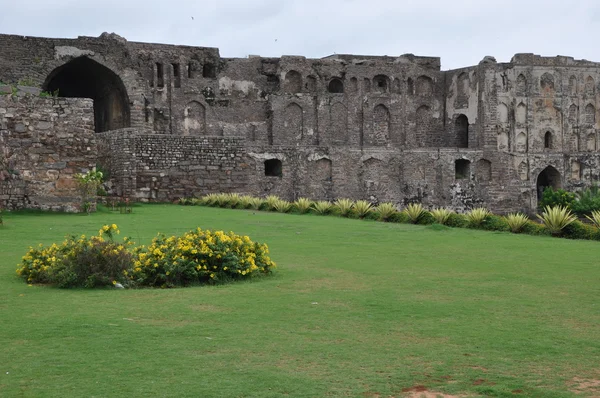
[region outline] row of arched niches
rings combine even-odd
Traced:
[[[377,74],[372,79],[367,77],[360,78],[354,77],[347,79],[340,77],[331,77],[326,83],[327,92],[334,94],[341,94],[345,92],[356,93],[360,91],[364,93],[390,93],[399,94],[406,93],[410,95],[425,96],[431,96],[434,91],[434,85],[432,77],[421,75],[414,79],[410,77],[404,81],[398,78],[391,78],[384,74]],[[283,93],[293,94],[306,93],[312,93],[317,91],[317,85],[318,81],[317,77],[310,75],[303,77],[301,73],[295,70],[286,71],[283,86]]]

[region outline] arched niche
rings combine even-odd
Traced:
[[[462,148],[468,148],[469,140],[469,123],[468,118],[465,114],[460,114],[455,118],[454,129],[456,137],[457,147]]]
[[[498,106],[498,119],[500,123],[504,124],[508,124],[509,120],[509,113],[508,108],[504,103],[500,103]]]
[[[518,104],[516,111],[516,119],[517,123],[521,124],[525,124],[526,122],[527,113],[527,109],[526,105],[522,102]]]
[[[416,109],[415,121],[416,139],[418,147],[423,147],[427,146],[427,137],[431,127],[432,119],[431,111],[430,107],[426,105],[423,105]]]
[[[94,100],[95,132],[101,132],[130,127],[130,110],[128,94],[120,77],[109,68],[85,56],[74,59],[55,69],[49,74],[43,86],[44,90],[48,92],[57,92],[59,97],[89,98]]]
[[[577,95],[578,90],[577,83],[577,79],[573,74],[569,79],[569,92],[571,96]]]
[[[543,170],[539,173],[536,181],[536,185],[538,197],[538,200],[540,200],[543,194],[543,192],[546,188],[550,187],[556,190],[562,187],[561,177],[559,172],[552,166],[548,166]]]
[[[328,91],[331,93],[343,93],[344,91],[344,85],[341,79],[337,78],[332,78],[329,83],[328,86]]]
[[[516,151],[522,153],[527,152],[527,135],[523,132],[519,132],[516,137]]]
[[[476,179],[481,183],[489,182],[492,177],[492,164],[489,160],[485,159],[481,159],[476,163],[475,170]]]
[[[544,149],[553,149],[554,147],[554,138],[552,132],[548,131],[546,131],[544,135]]]
[[[373,85],[374,91],[378,92],[379,93],[387,93],[389,89],[389,78],[385,75],[383,75],[379,74],[381,75],[376,75],[373,79]]]
[[[192,101],[188,103],[184,109],[184,135],[201,135],[206,134],[206,128],[205,115],[206,113],[205,108],[202,104],[197,101]]]
[[[302,77],[300,73],[294,70],[291,70],[286,73],[284,83],[284,91],[288,93],[298,93],[302,91]]]
[[[554,91],[555,89],[555,83],[554,76],[550,73],[545,73],[541,76],[540,81],[540,85],[542,92],[546,93],[550,93]]]
[[[424,75],[417,77],[416,84],[416,91],[417,95],[428,96],[432,95],[433,93],[433,80],[429,77]]]
[[[586,95],[591,96],[593,96],[595,93],[595,82],[592,76],[588,76],[585,81],[585,91]]]
[[[520,75],[517,78],[516,89],[517,95],[522,95],[520,96],[526,95],[527,91],[527,81],[526,77],[522,74],[518,74]]]

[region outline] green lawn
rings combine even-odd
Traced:
[[[51,214],[7,214],[0,233],[0,397],[143,397],[152,396],[203,397],[321,397],[325,396],[376,397],[402,396],[411,389],[470,396],[504,396],[567,397],[577,395],[600,396],[600,243],[436,227],[427,227],[322,217],[168,205],[144,205],[130,215],[102,211],[91,216]],[[156,233],[179,234],[196,227],[231,230],[268,244],[279,269],[272,277],[232,285],[161,290],[65,290],[28,285],[15,276],[16,265],[31,244],[60,242],[66,234],[94,234],[105,223],[118,223],[122,233],[146,244]]]

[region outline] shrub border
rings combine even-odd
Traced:
[[[454,228],[464,228],[491,231],[505,232],[538,236],[550,236],[569,239],[600,241],[600,228],[577,220],[568,225],[558,234],[552,234],[545,225],[530,218],[518,232],[512,232],[504,216],[496,215],[491,213],[479,224],[471,223],[467,214],[453,212],[444,225]],[[211,194],[198,198],[182,198],[177,202],[181,205],[193,205],[238,209],[251,209],[261,211],[277,212],[277,208],[268,205],[275,200],[284,201],[272,195],[265,199],[231,193],[222,193],[220,194]],[[316,211],[311,204],[309,211],[302,211],[297,209],[296,202],[286,202],[290,204],[284,213],[326,215],[357,219],[365,219],[377,221],[407,224],[426,225],[437,224],[429,210],[425,209],[423,214],[415,224],[404,210],[398,210],[393,214],[382,217],[377,212],[378,206],[373,206],[364,217],[359,217],[354,209],[350,211],[344,211],[342,215],[334,202],[330,202],[332,208],[325,213]],[[255,201],[262,201],[259,206],[247,204],[244,199],[251,198]],[[317,201],[311,201],[314,205]]]

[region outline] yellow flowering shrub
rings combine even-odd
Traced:
[[[111,285],[117,282],[127,284],[129,280],[128,272],[131,268],[133,263],[130,247],[133,243],[126,238],[120,243],[114,241],[113,234],[119,234],[117,224],[103,226],[99,231],[98,235],[90,237],[83,235],[79,237],[72,236],[65,239],[60,245],[54,244],[47,247],[40,246],[29,250],[18,265],[17,273],[29,283],[46,283],[55,284],[61,287],[94,287]]]
[[[192,284],[215,283],[239,279],[244,279],[263,274],[269,274],[276,265],[270,258],[267,245],[254,242],[247,236],[243,236],[230,232],[203,230],[199,228],[178,237],[161,235],[155,238],[149,246],[142,246],[136,249],[136,257],[134,261],[134,267],[131,275],[135,284],[164,287],[183,286]]]
[[[55,284],[61,287],[93,287],[113,285],[119,283],[125,286],[144,286],[169,287],[208,283],[219,283],[267,274],[275,267],[275,263],[270,259],[267,245],[254,242],[247,236],[236,235],[232,232],[212,231],[197,229],[178,237],[161,235],[153,239],[149,246],[136,246],[126,237],[121,244],[114,240],[114,235],[120,233],[116,224],[102,226],[97,236],[68,237],[64,242],[45,247],[30,248],[18,266],[17,273],[29,283]]]

